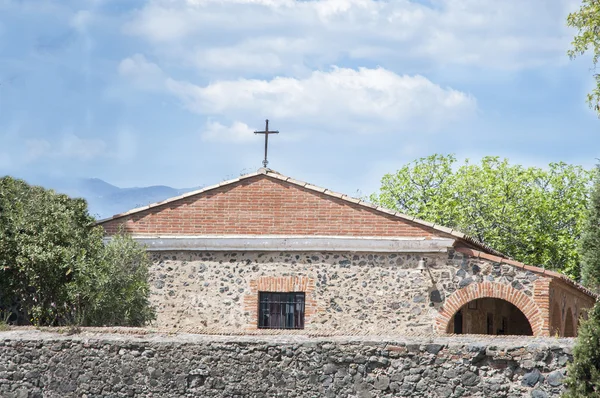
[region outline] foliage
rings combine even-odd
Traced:
[[[108,325],[141,326],[156,316],[149,302],[148,270],[150,262],[145,249],[131,238],[131,236],[122,232],[113,237],[103,250],[102,257],[96,264],[92,264],[81,277],[76,296],[78,300],[87,296],[92,300],[83,300],[80,313],[83,325]]]
[[[78,199],[70,199],[65,195],[59,195],[39,187],[31,187],[22,181],[7,177],[0,179],[0,266],[2,289],[5,299],[13,299],[20,302],[31,318],[31,322],[37,325],[45,324],[50,325],[56,324],[71,311],[69,295],[75,278],[91,259],[97,258],[101,251],[102,232],[94,226],[94,220],[87,213],[85,201]]]
[[[7,311],[0,310],[0,331],[4,331],[9,330],[9,325],[8,321],[10,317],[11,313]]]
[[[581,247],[582,279],[583,284],[597,291],[600,290],[600,163],[596,168],[596,173],[588,207],[588,211],[580,243]]]
[[[596,303],[588,314],[588,319],[582,321],[578,329],[578,335],[576,343],[573,350],[573,362],[568,365],[567,372],[567,376],[564,381],[567,391],[561,396],[564,398],[600,398],[600,303]]]
[[[583,0],[580,9],[576,12],[569,14],[567,20],[567,25],[578,29],[578,33],[574,38],[571,48],[568,53],[571,58],[581,55],[591,49],[592,55],[593,69],[595,70],[600,59],[600,0]],[[600,74],[594,74],[596,82],[596,87],[587,97],[588,104],[600,114]]]
[[[525,263],[562,271],[575,278],[579,278],[579,258],[577,240],[581,233],[589,189],[590,173],[580,167],[561,163],[551,163],[547,169],[510,165],[507,160],[501,160],[497,157],[484,157],[479,164],[471,164],[468,160],[457,168],[455,156],[437,154],[411,162],[393,174],[386,174],[382,179],[380,191],[370,197],[373,202],[434,223],[457,229],[514,258]]]
[[[84,325],[121,324],[132,324],[137,325],[150,318],[147,301],[148,289],[144,268],[148,265],[139,254],[140,248],[135,248],[127,237],[120,237],[112,244],[103,246],[103,228],[95,226],[95,220],[88,214],[86,202],[82,199],[73,199],[38,186],[30,186],[21,180],[5,177],[0,179],[0,307],[8,308],[17,303],[33,325],[57,325],[75,323]],[[141,307],[124,309],[129,305],[136,305]],[[118,270],[128,261],[126,269]],[[115,298],[108,301],[107,296]]]

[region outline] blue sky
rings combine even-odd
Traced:
[[[468,0],[395,1],[353,0],[153,0],[149,1],[109,0],[0,0],[0,173],[43,182],[45,178],[96,177],[122,187],[164,184],[180,188],[212,184],[262,167],[263,138],[251,133],[270,119],[270,127],[282,133],[270,139],[269,166],[285,174],[349,194],[374,192],[383,174],[417,158],[435,153],[454,153],[460,159],[495,155],[508,158],[514,163],[543,166],[555,160],[591,167],[600,156],[600,121],[584,102],[586,92],[593,86],[590,57],[570,61],[565,53],[575,32],[565,27],[566,15],[577,8],[578,1],[546,0],[506,0],[499,2]]]

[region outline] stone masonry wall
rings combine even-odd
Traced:
[[[284,252],[185,252],[152,252],[153,265],[151,271],[152,301],[159,311],[156,327],[228,333],[243,330],[256,330],[257,294],[261,286],[270,286],[267,291],[307,291],[307,313],[306,332],[329,334],[430,334],[436,331],[436,318],[445,304],[446,299],[459,289],[482,282],[502,284],[523,293],[524,297],[534,297],[534,286],[539,275],[504,264],[498,264],[453,252],[425,255],[431,273],[417,271],[417,262],[425,254]]]
[[[309,338],[300,336],[240,337],[189,335],[168,336],[150,335],[137,336],[84,333],[70,336],[34,331],[0,332],[0,396],[4,398],[134,397],[337,397],[360,398],[385,397],[472,397],[505,398],[529,397],[542,398],[559,396],[567,362],[571,360],[572,339],[534,338],[513,338],[439,337],[434,339],[366,337],[358,338]]]

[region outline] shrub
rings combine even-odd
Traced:
[[[95,224],[94,218],[89,215],[86,200],[73,198],[9,177],[2,177],[0,181],[0,309],[14,308],[17,304],[21,316],[31,324],[52,326],[70,324],[93,325],[126,325],[139,326],[152,319],[155,315],[148,302],[149,291],[147,277],[148,261],[144,249],[122,233],[107,245],[103,245],[103,229]]]
[[[567,389],[562,398],[600,398],[600,304],[596,303],[594,307],[589,311],[587,320],[582,321],[578,331],[578,337],[573,352],[573,362],[568,365],[568,374],[564,382]]]

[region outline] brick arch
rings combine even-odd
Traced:
[[[482,298],[496,298],[504,300],[516,306],[525,316],[529,322],[535,337],[543,334],[543,317],[540,309],[533,299],[520,291],[508,285],[495,282],[483,282],[469,285],[452,293],[446,300],[437,317],[435,327],[438,333],[443,334],[447,333],[447,327],[450,321],[457,311],[464,305],[471,301]]]

